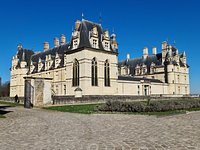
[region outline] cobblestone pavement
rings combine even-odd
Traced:
[[[14,111],[6,114],[7,119],[0,119],[0,149],[3,150],[80,150],[147,150],[163,150],[168,149],[173,150],[200,149],[200,112],[195,112],[187,114],[163,117],[150,116],[132,115],[110,114],[95,114],[89,115],[58,112],[38,109],[39,108],[29,109],[25,109],[21,107],[7,108],[7,110]]]

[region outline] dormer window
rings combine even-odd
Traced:
[[[80,33],[81,32],[74,30],[72,36],[73,40],[72,41],[73,45],[73,49],[77,49],[79,45],[80,39],[79,41]]]
[[[42,69],[44,65],[42,62],[42,60],[43,59],[39,58],[38,63],[38,72],[42,71]]]
[[[110,50],[110,41],[104,40],[103,39],[103,43],[102,41],[104,49],[106,50]]]
[[[135,75],[140,75],[140,67],[137,63],[137,66],[135,68]]]
[[[45,70],[49,70],[51,67],[53,63],[53,61],[50,54],[48,55],[46,55],[45,64]]]
[[[155,63],[153,62],[152,61],[150,69],[150,73],[153,74],[156,72]]]
[[[143,63],[141,70],[142,74],[146,74],[147,72],[147,66],[144,64]]]
[[[99,44],[97,43],[99,43],[98,36],[98,31],[96,26],[95,25],[89,33],[89,37],[90,43],[92,47],[98,49],[99,48]]]
[[[109,32],[107,31],[106,30],[102,36],[102,43],[105,50],[110,50],[110,43]]]
[[[30,67],[30,73],[32,73],[34,71],[35,67],[33,64],[32,60],[31,62]]]
[[[143,74],[146,74],[146,68],[143,68]]]
[[[56,53],[55,62],[55,68],[58,68],[60,64],[61,60],[59,55],[60,54]]]
[[[79,40],[78,39],[74,39],[73,42],[73,49],[77,49],[78,48]]]
[[[42,71],[43,65],[42,61],[41,63],[40,61],[38,64],[38,72]]]
[[[77,49],[78,41],[76,40],[74,40],[74,47],[76,47]]]

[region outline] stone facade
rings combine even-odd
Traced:
[[[68,43],[65,36],[61,34],[60,43],[58,37],[54,38],[54,47],[51,49],[48,42],[44,42],[44,51],[39,53],[23,48],[21,44],[18,45],[17,53],[12,60],[11,75],[10,96],[13,97],[17,94],[18,96],[23,97],[24,95],[24,77],[35,78],[47,78],[51,79],[51,89],[52,95],[59,96],[68,96],[79,97],[89,95],[132,95],[136,96],[151,95],[172,95],[181,96],[190,94],[189,83],[189,67],[186,63],[186,53],[178,53],[178,49],[172,46],[167,42],[162,43],[162,53],[156,54],[157,49],[154,46],[152,55],[148,55],[148,48],[144,47],[143,51],[144,55],[140,58],[131,59],[129,54],[126,60],[118,62],[118,45],[115,34],[110,35],[108,30],[104,30],[101,25],[87,20],[83,20],[81,21],[76,21],[75,26],[70,39]]]

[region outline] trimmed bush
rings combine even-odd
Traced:
[[[149,99],[147,103],[143,102],[133,102],[115,101],[109,101],[97,107],[99,111],[122,112],[159,112],[168,111],[179,110],[195,108],[200,108],[200,100],[172,100],[154,101],[150,101]]]

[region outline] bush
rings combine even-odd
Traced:
[[[108,102],[99,106],[98,109],[100,111],[107,111],[122,112],[143,112],[145,110],[146,104],[142,102],[134,102],[134,105],[133,102],[129,102],[115,101],[108,101]]]
[[[196,108],[200,108],[200,100],[170,100],[156,101],[152,101],[148,100],[147,103],[143,102],[133,102],[115,101],[109,101],[104,104],[99,106],[98,109],[99,111],[103,111],[126,112],[158,112],[169,111],[187,109]]]

